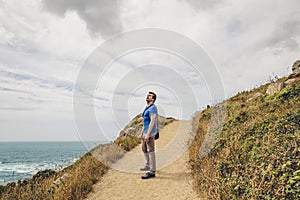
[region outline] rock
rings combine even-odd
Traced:
[[[296,79],[294,78],[290,79],[288,79],[288,80],[283,83],[285,84],[290,84],[296,81]]]
[[[263,95],[262,93],[258,92],[254,94],[253,97],[254,98],[256,98]]]
[[[247,100],[247,102],[250,101],[251,101],[251,100],[263,95],[262,93],[258,92],[256,93],[251,97]]]
[[[269,95],[271,95],[275,94],[279,92],[283,89],[283,83],[274,82],[276,83],[271,83],[267,89],[266,93]]]
[[[298,79],[300,78],[300,72],[296,73],[291,73],[288,77],[288,79],[295,79],[293,78]]]
[[[142,129],[143,125],[143,121],[142,114],[140,113],[131,120],[129,124],[125,126],[125,127],[121,132],[120,130],[119,136],[123,136],[128,135],[138,136],[140,133]],[[158,120],[158,128],[161,129],[166,125],[170,123],[176,119],[169,117],[165,118],[165,117],[159,115]]]
[[[294,62],[292,66],[292,73],[299,73],[300,71],[300,60],[298,60]]]

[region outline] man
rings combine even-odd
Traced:
[[[142,171],[150,171],[140,178],[145,179],[156,177],[155,176],[156,167],[155,150],[154,137],[157,132],[157,121],[158,113],[156,105],[153,104],[156,100],[156,94],[153,92],[149,92],[147,95],[146,99],[147,105],[143,112],[142,116],[143,118],[143,126],[141,134],[139,136],[140,139],[142,139],[142,150],[144,153],[146,159],[146,163],[145,167],[140,169]]]

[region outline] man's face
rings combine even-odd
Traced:
[[[153,95],[151,94],[147,94],[147,95],[146,99],[147,103],[153,102]]]

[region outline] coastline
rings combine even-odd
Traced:
[[[19,158],[17,161],[13,159],[9,158],[14,152],[7,155],[2,156],[0,163],[0,185],[4,186],[22,181],[27,181],[33,178],[33,176],[46,170],[52,170],[58,172],[72,165],[81,158],[87,153],[91,151],[91,149],[97,147],[104,142],[100,142],[89,141],[85,142],[77,141],[1,141],[0,144],[3,148],[13,148],[10,146],[20,146],[24,145],[26,146],[30,145],[45,146],[49,145],[56,146],[56,144],[61,145],[67,145],[71,146],[69,150],[72,151],[71,147],[76,145],[77,151],[73,156],[66,156],[65,158],[62,156],[56,160],[51,159],[48,161],[45,159],[39,162],[34,161],[30,156],[22,162],[19,162]],[[53,151],[53,155],[55,154],[57,150]],[[21,153],[29,153],[24,151]],[[91,145],[85,145],[89,143]]]
[[[133,148],[139,143],[139,139],[134,136],[124,134],[126,135],[120,135],[114,142],[105,144],[100,144],[92,148],[84,154],[76,161],[67,166],[63,167],[60,171],[56,171],[49,169],[39,171],[30,178],[7,183],[6,185],[0,185],[0,199],[52,199],[63,199],[70,198],[81,199],[86,197],[88,193],[92,190],[92,186],[99,181],[109,168],[108,166],[100,162],[91,152],[98,152],[107,153],[107,159],[116,159],[120,158],[114,152],[110,152],[110,147],[116,145],[122,148]],[[30,188],[35,188],[34,190]]]

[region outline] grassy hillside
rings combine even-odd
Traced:
[[[211,113],[213,108],[208,108],[195,117],[194,120],[199,120],[196,137],[189,150],[190,160],[190,167],[191,167],[197,192],[206,199],[300,199],[300,86],[300,74],[294,74],[288,77],[277,80],[277,84],[284,83],[284,88],[280,91],[272,95],[265,94],[270,83],[248,92],[242,92],[224,102],[226,106],[226,118],[221,132],[218,136],[216,144],[207,155],[203,157],[199,157],[199,150],[209,129]]]

